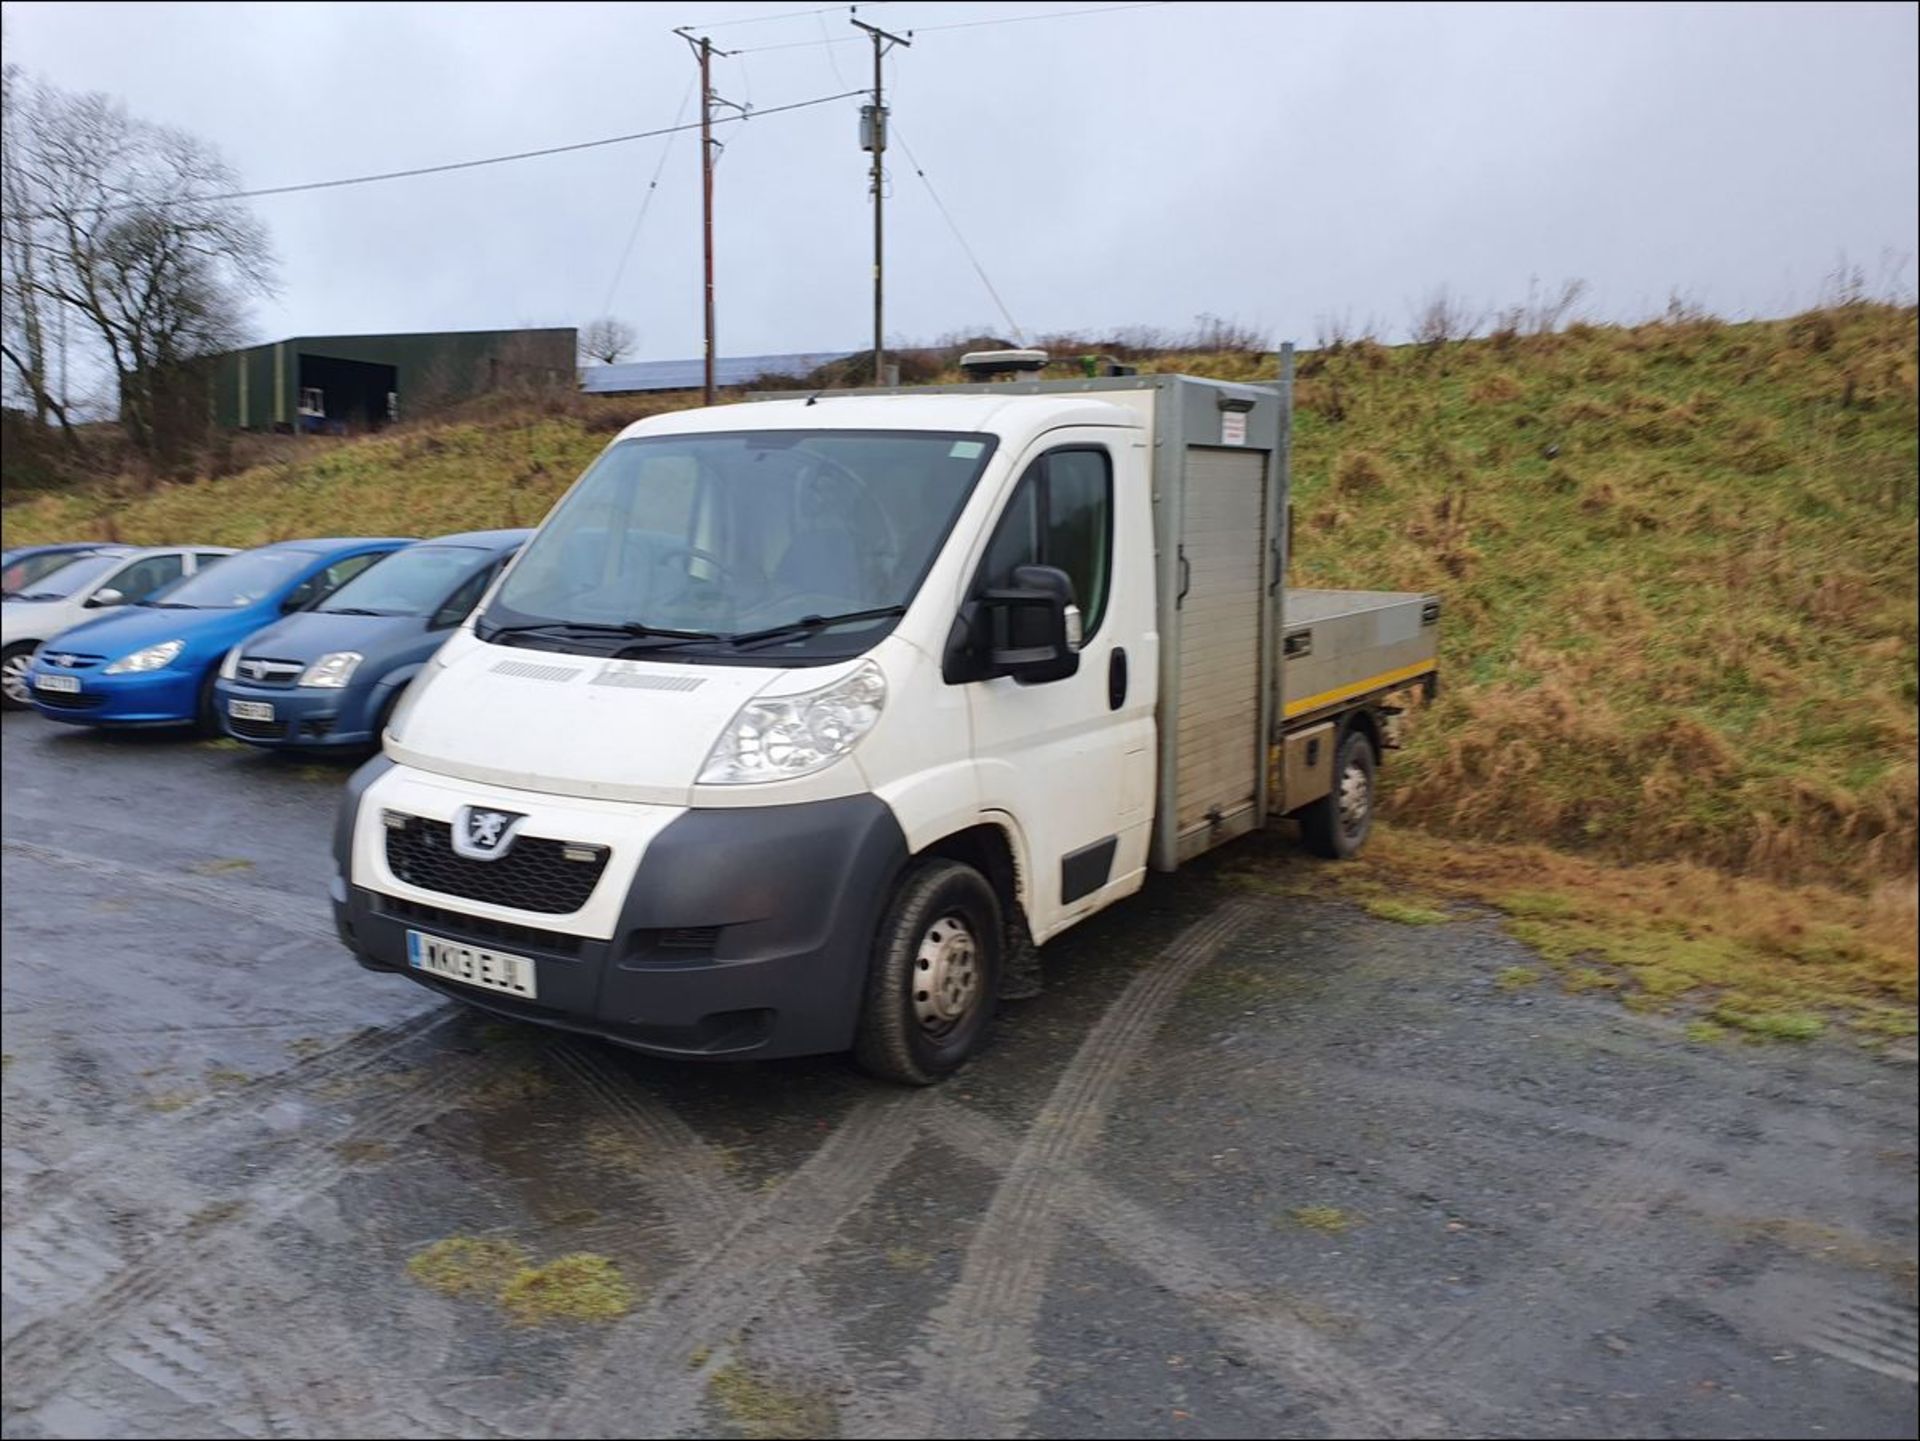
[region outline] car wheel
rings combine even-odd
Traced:
[[[215,691],[217,667],[208,670],[199,687],[194,720],[194,730],[197,735],[205,737],[216,737],[225,734],[220,719]]]
[[[911,865],[899,879],[877,936],[855,1048],[856,1059],[871,1075],[906,1085],[932,1085],[956,1070],[979,1047],[989,1027],[999,990],[1003,930],[1000,904],[994,890],[980,872],[960,862],[935,858]]]
[[[31,696],[29,674],[37,647],[36,642],[20,642],[6,648],[0,655],[0,706],[7,710],[23,710],[29,708]]]
[[[1300,812],[1303,837],[1310,851],[1329,859],[1351,859],[1362,849],[1373,824],[1377,763],[1372,743],[1364,731],[1354,727],[1345,734],[1335,759],[1332,791]]]

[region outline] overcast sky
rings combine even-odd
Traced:
[[[1916,247],[1916,6],[1908,4],[1410,6],[1184,3],[1126,9],[1043,0],[1030,4],[863,4],[863,19],[920,34],[890,62],[889,335],[918,339],[1007,328],[899,145],[909,145],[1026,332],[1185,324],[1206,311],[1307,343],[1329,314],[1402,333],[1415,303],[1441,284],[1480,304],[1524,299],[1530,277],[1586,279],[1595,315],[1626,319],[1661,309],[1675,289],[1725,315],[1783,314],[1812,302],[1842,253],[1880,280],[1886,255],[1912,257]],[[138,116],[186,128],[217,144],[250,187],[297,183],[593,139],[671,124],[695,72],[675,24],[710,25],[716,45],[769,48],[716,63],[717,90],[763,109],[868,83],[871,54],[842,9],[802,16],[808,0],[669,4],[20,4],[1,5],[6,59],[63,88],[115,93]],[[664,142],[649,140],[505,166],[255,201],[281,257],[281,293],[254,310],[255,336],[579,324],[608,309],[640,328],[640,358],[692,357],[700,348],[698,139],[671,140],[658,192],[617,288],[612,285]],[[870,211],[855,99],[729,126],[717,183],[719,348],[728,355],[859,346],[870,336]],[[1022,23],[931,28],[1078,8],[1089,13]]]

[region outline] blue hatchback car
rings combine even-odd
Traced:
[[[227,650],[265,624],[324,599],[369,566],[412,542],[407,538],[336,538],[283,542],[234,555],[130,605],[57,635],[38,650],[29,679],[34,706],[44,717],[72,724],[129,727],[197,725],[206,730],[218,729],[213,692],[217,671]]]
[[[377,746],[388,714],[414,676],[472,610],[496,576],[532,533],[527,529],[453,534],[418,543],[387,557],[311,608],[268,625],[228,652],[216,684],[217,711],[228,735],[264,747]]]

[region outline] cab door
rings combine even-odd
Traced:
[[[1074,675],[1028,684],[1004,676],[966,682],[982,810],[1010,815],[1024,838],[1028,921],[1038,940],[1138,887],[1143,878],[1151,813],[1155,692],[1158,667],[1152,585],[1151,517],[1145,445],[1138,431],[1116,427],[1051,431],[1026,456],[975,567],[969,599],[1011,585],[1014,568],[1032,563],[1057,567],[1071,578],[1083,634]]]

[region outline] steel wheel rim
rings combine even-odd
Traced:
[[[34,658],[31,651],[7,658],[0,668],[0,686],[8,699],[24,704],[30,701],[31,694],[27,679]]]
[[[951,1034],[976,1008],[981,991],[979,951],[973,931],[959,915],[947,914],[929,925],[920,940],[910,976],[910,996],[916,1021],[924,1033],[935,1038]]]
[[[1370,788],[1365,768],[1357,763],[1348,766],[1341,778],[1338,800],[1340,818],[1343,829],[1349,835],[1357,833],[1366,823],[1370,810]]]

